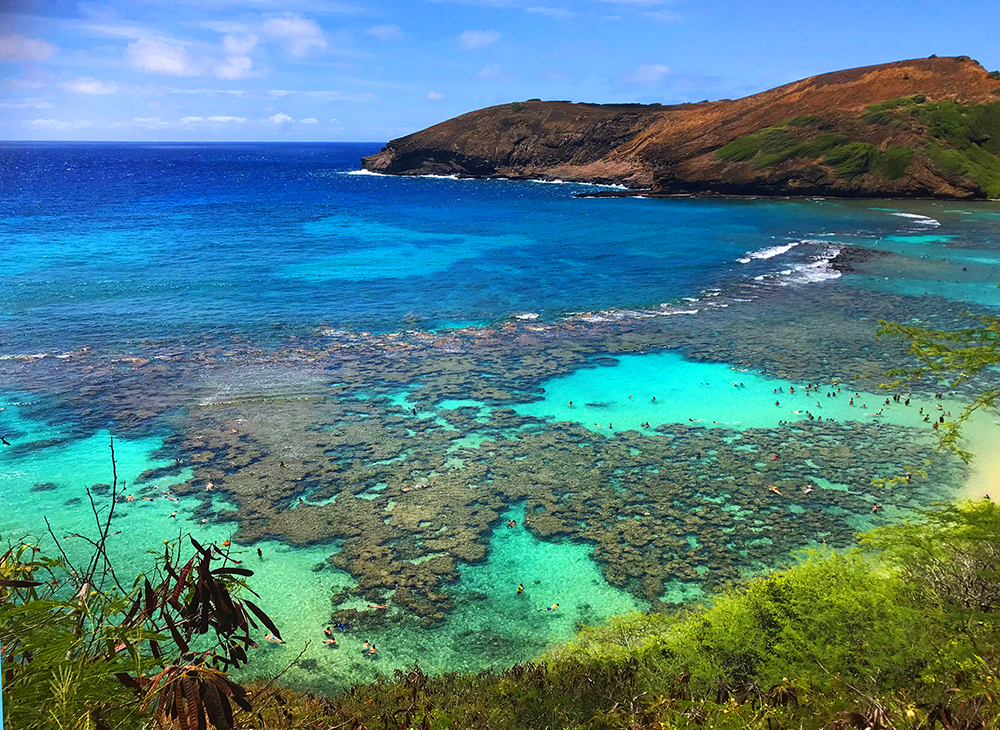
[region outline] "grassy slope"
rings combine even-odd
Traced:
[[[757,169],[773,167],[793,159],[809,159],[826,168],[836,177],[849,179],[867,175],[891,181],[903,176],[914,160],[932,167],[952,184],[963,186],[975,185],[991,198],[1000,197],[1000,102],[963,105],[950,100],[928,102],[922,93],[869,106],[853,129],[840,131],[845,125],[826,122],[820,115],[796,117],[734,140],[719,149],[715,155],[729,162],[749,162]],[[876,145],[867,140],[873,137],[897,138],[905,143]]]

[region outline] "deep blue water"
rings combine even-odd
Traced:
[[[11,144],[0,146],[0,354],[66,349],[79,346],[120,347],[148,340],[172,340],[240,334],[266,344],[324,327],[381,330],[493,321],[527,310],[549,318],[573,311],[655,305],[805,263],[823,251],[822,234],[868,238],[901,231],[913,222],[860,204],[809,201],[576,199],[587,186],[524,182],[394,178],[357,174],[360,157],[378,150],[376,144]],[[737,262],[747,252],[807,239],[814,240],[775,257]]]

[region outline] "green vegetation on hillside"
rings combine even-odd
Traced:
[[[927,158],[950,183],[959,183],[969,178],[983,189],[990,198],[1000,198],[1000,103],[962,105],[950,99],[929,103],[923,95],[915,95],[874,105],[867,109],[865,117],[869,123],[889,126],[896,129],[909,130],[915,125],[925,129],[930,138],[926,147]]]
[[[801,158],[817,160],[831,167],[837,177],[850,179],[871,172],[891,180],[902,176],[913,158],[913,150],[903,145],[893,145],[882,151],[870,143],[853,141],[843,135],[826,132],[816,132],[814,128],[822,123],[820,116],[810,115],[792,118],[774,126],[765,128],[729,143],[715,153],[724,160],[735,162],[751,161],[756,169],[773,167],[791,159]]]
[[[922,136],[926,140],[919,149],[923,156],[951,184],[962,185],[971,182],[983,189],[989,198],[1000,198],[1000,103],[963,105],[951,100],[931,102],[921,93],[868,106],[862,119],[870,125],[885,126],[900,134]],[[830,167],[835,177],[849,179],[869,173],[891,181],[902,177],[915,157],[914,147],[896,143],[882,149],[869,142],[822,130],[822,119],[815,115],[796,117],[735,140],[716,151],[716,155],[730,162],[751,162],[756,169],[774,167],[789,159],[802,158],[811,159]]]

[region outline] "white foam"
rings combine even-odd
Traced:
[[[342,172],[341,174],[349,175],[368,176],[397,177],[421,178],[432,179],[443,179],[459,181],[472,180],[476,178],[464,177],[460,177],[454,174],[448,175],[429,174],[417,175],[399,175],[377,172],[365,169]]]
[[[618,184],[612,184],[578,181],[573,181],[558,179],[530,179],[526,181],[541,184],[578,185],[592,187],[596,187],[621,190],[629,190],[626,186]]]
[[[766,260],[785,253],[797,246],[807,241],[795,241],[785,245],[774,246],[750,252],[737,260],[740,264],[745,264],[749,263],[753,260]]]
[[[14,354],[0,355],[0,361],[7,360],[35,360],[42,359],[52,356],[48,353],[36,353],[34,354]]]
[[[901,212],[893,212],[892,215],[909,219],[916,223],[931,226],[939,226],[941,225],[939,221],[931,217],[917,214]]]
[[[537,313],[531,312],[526,312],[513,315],[513,318],[520,320],[526,320],[530,321],[532,320],[536,320],[541,316]]]
[[[817,261],[794,268],[781,283],[782,285],[797,284],[808,284],[841,278],[841,272],[835,270],[829,265],[831,258],[824,258]]]

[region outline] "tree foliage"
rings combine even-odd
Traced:
[[[912,380],[930,377],[953,388],[967,383],[979,374],[986,374],[1000,363],[1000,318],[992,316],[980,316],[978,326],[952,330],[936,330],[902,323],[881,321],[878,336],[904,339],[908,344],[908,353],[916,359],[917,365],[890,370],[886,375],[897,380],[895,386],[902,380]],[[972,456],[958,444],[962,428],[976,411],[996,408],[1000,397],[1000,383],[993,378],[991,383],[975,394],[959,416],[951,422],[944,424],[942,445],[968,461]]]
[[[228,671],[249,662],[248,649],[257,646],[249,633],[263,625],[280,640],[280,633],[269,617],[247,596],[256,595],[244,581],[254,574],[232,555],[229,544],[203,546],[193,538],[166,541],[149,574],[139,576],[123,587],[106,550],[115,501],[119,496],[116,477],[109,504],[101,509],[91,498],[98,531],[94,537],[79,536],[93,547],[86,563],[74,564],[52,534],[59,557],[45,557],[38,544],[18,543],[0,554],[0,643],[3,647],[4,722],[17,729],[106,730],[137,727],[153,716],[160,727],[179,730],[234,729],[234,708],[251,709],[247,691],[229,678]]]

